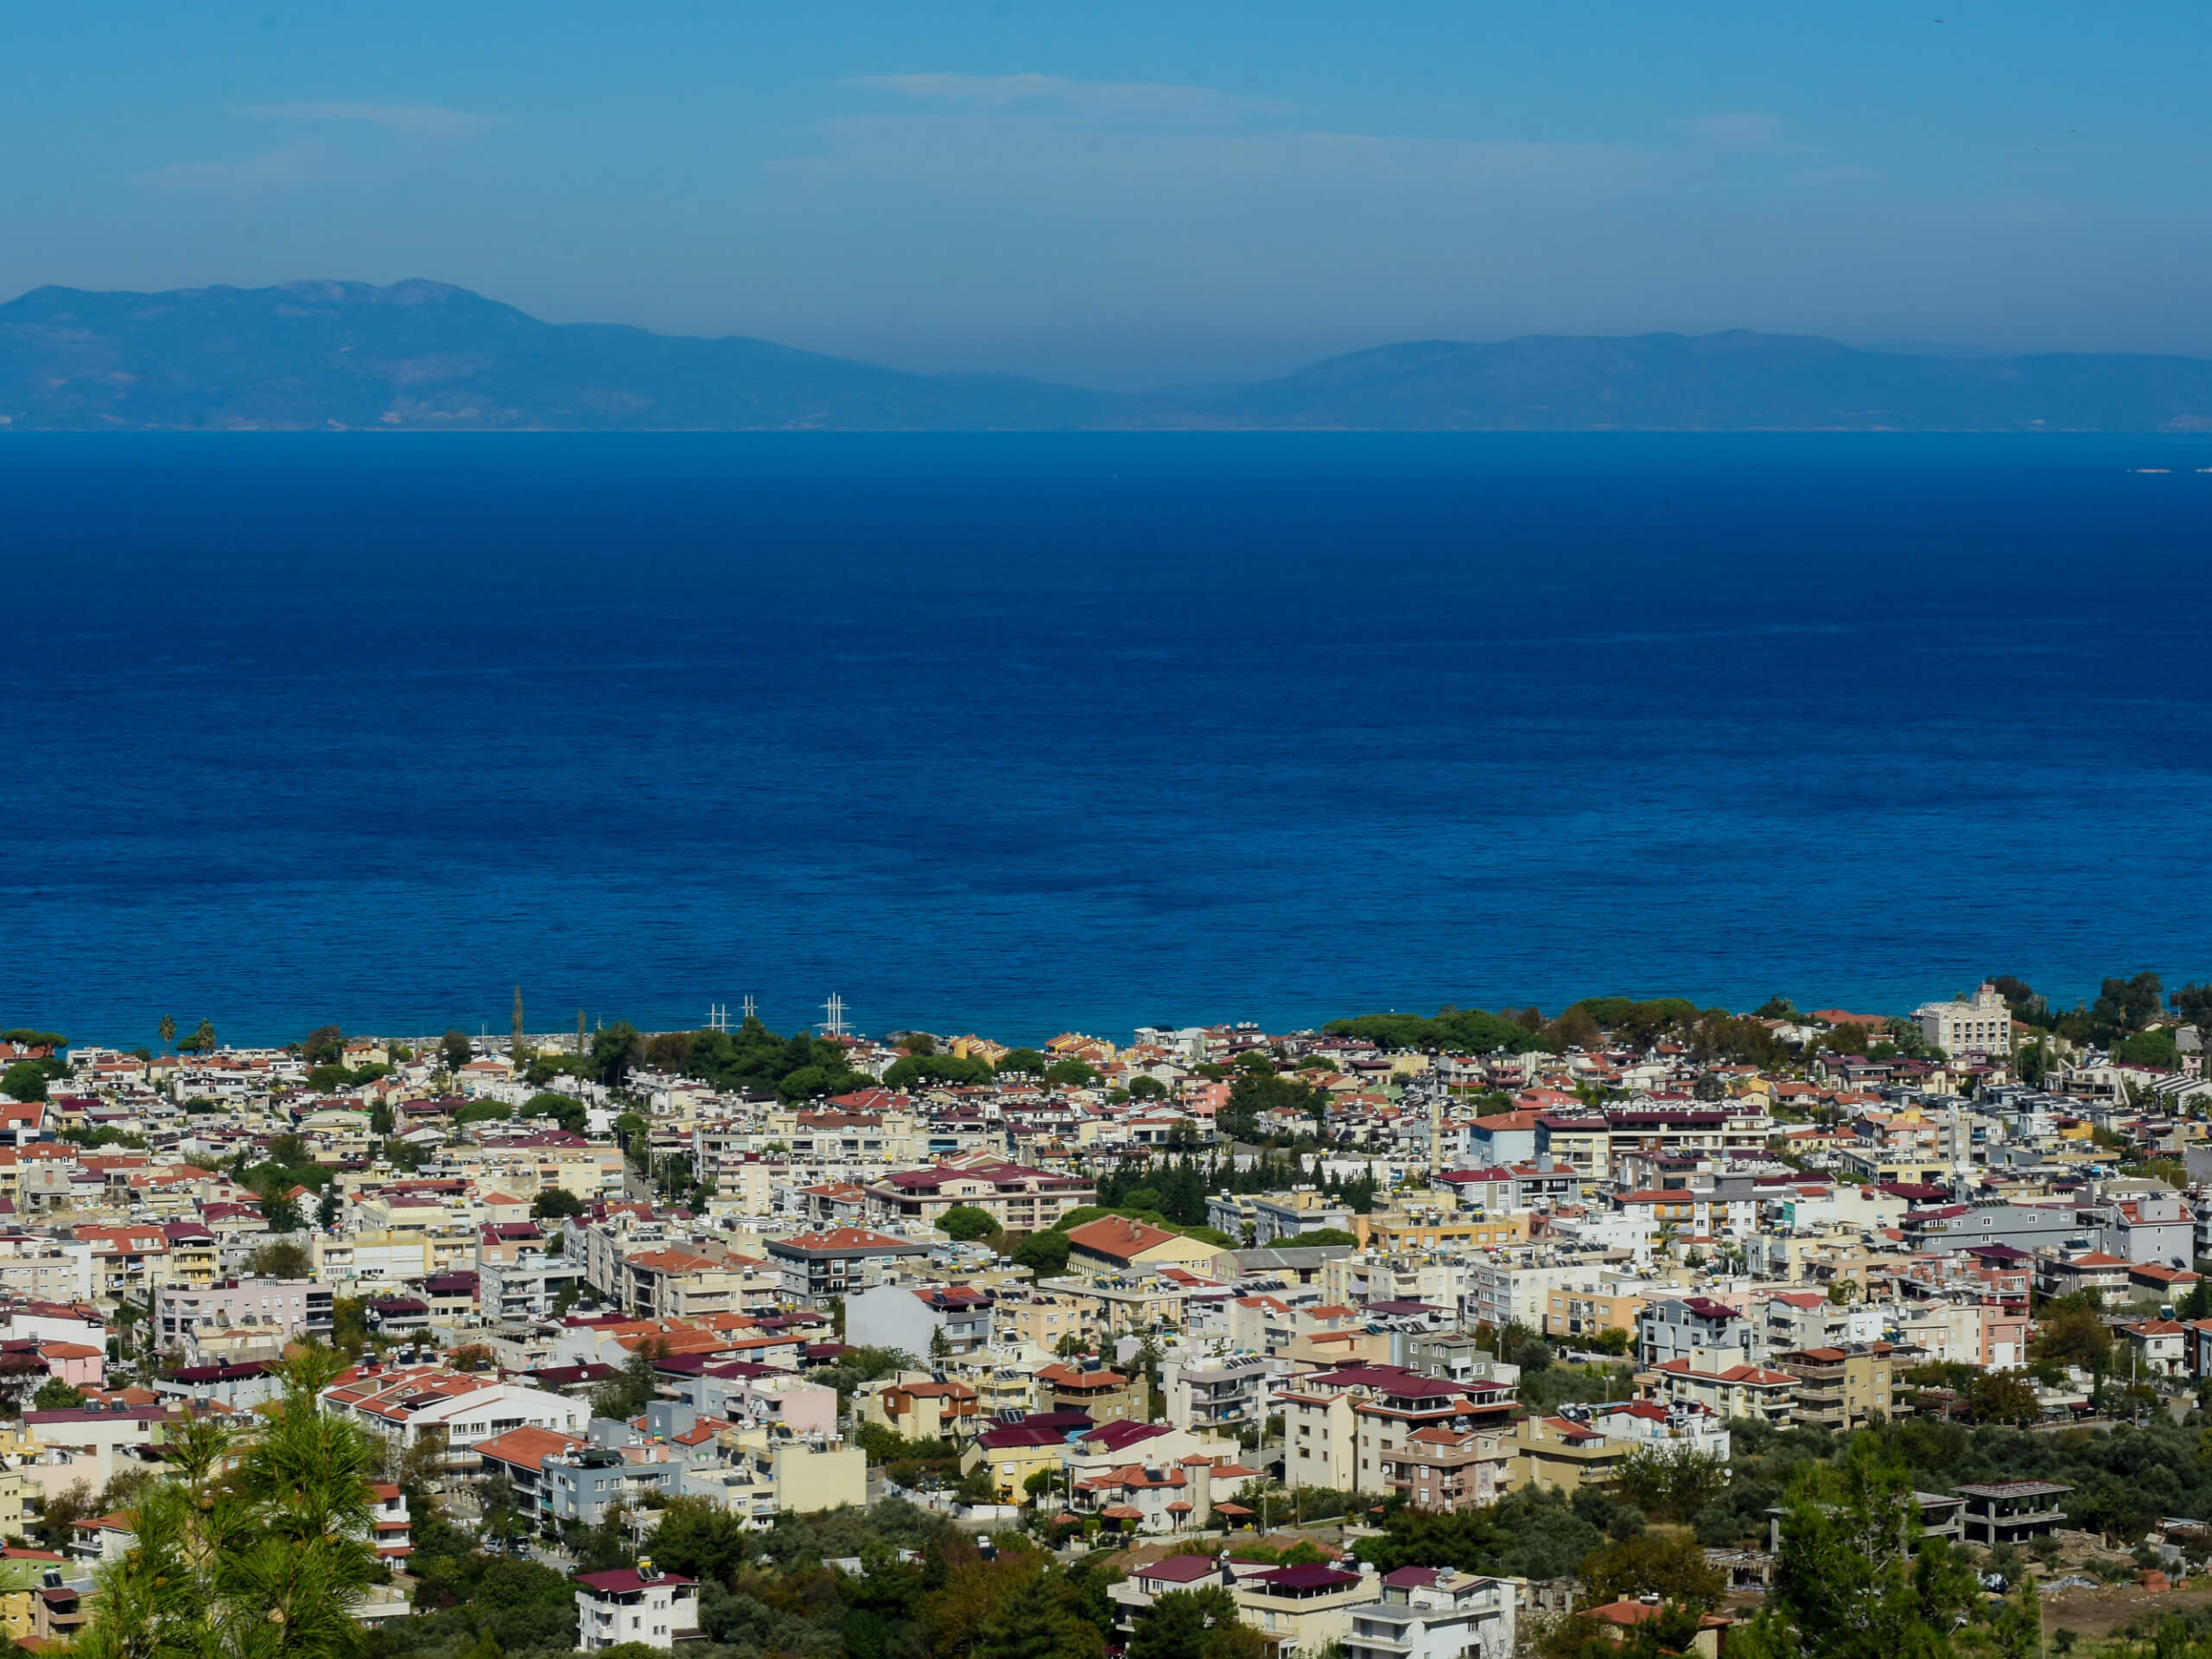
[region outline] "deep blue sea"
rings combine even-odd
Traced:
[[[812,1021],[835,991],[861,1028],[1124,1035],[1137,1022],[1250,1019],[1277,1027],[1376,1008],[1561,1002],[1597,992],[1897,1009],[2008,970],[2069,1001],[2113,971],[2212,976],[2212,440],[1638,435],[16,436],[0,439],[0,543],[10,619],[0,660],[8,755],[0,821],[0,1021],[140,1043],[165,1011],[238,1039],[290,1039],[327,1020],[359,1030],[504,1029],[518,982],[537,1029],[591,1018],[687,1025],[750,992],[779,1029]]]

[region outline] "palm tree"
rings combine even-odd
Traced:
[[[170,1014],[163,1014],[159,1021],[159,1034],[166,1050],[174,1041],[177,1027],[175,1017]]]

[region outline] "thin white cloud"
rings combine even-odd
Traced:
[[[1650,156],[1617,145],[1443,140],[1319,130],[1129,131],[1103,137],[1039,114],[1007,118],[964,111],[928,115],[836,118],[810,128],[815,153],[768,162],[764,170],[789,177],[925,180],[953,189],[1000,189],[1023,180],[1044,182],[1057,200],[1088,186],[1107,189],[1123,200],[1216,196],[1262,188],[1300,194],[1345,191],[1384,206],[1433,190],[1509,188],[1608,190],[1624,185],[1654,164]]]
[[[226,192],[251,192],[295,187],[311,181],[323,157],[322,147],[310,142],[302,142],[234,159],[181,162],[155,168],[140,175],[142,182],[159,188]]]
[[[459,138],[498,124],[499,117],[432,105],[357,102],[305,103],[232,108],[231,114],[249,118],[366,124],[409,137]]]
[[[912,73],[850,78],[845,84],[856,89],[892,93],[907,99],[987,111],[1054,111],[1099,118],[1220,121],[1241,115],[1281,110],[1287,106],[1201,86],[1166,83],[1087,82],[1036,73],[992,76],[937,73]]]
[[[1783,123],[1771,114],[1745,112],[1707,115],[1686,119],[1681,124],[1697,142],[1712,149],[1743,151],[1769,150],[1778,147]]]

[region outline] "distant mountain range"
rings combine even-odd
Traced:
[[[1913,430],[2212,431],[2212,361],[2179,357],[2069,354],[2000,358],[1857,350],[1824,339],[1732,332],[1704,336],[1529,337],[1490,345],[1425,340],[1356,353],[1236,391],[1130,397],[1003,376],[908,373],[743,338],[683,339],[620,326],[550,324],[460,288],[416,280],[387,286],[330,282],[132,294],[41,287],[0,307],[0,419],[8,429],[837,429]]]

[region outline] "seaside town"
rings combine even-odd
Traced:
[[[0,1617],[30,1652],[77,1644],[149,1554],[165,1490],[207,1495],[289,1436],[366,1449],[372,1497],[347,1525],[365,1563],[346,1612],[376,1653],[468,1656],[721,1646],[738,1653],[1431,1659],[1770,1650],[1783,1627],[1811,1629],[1880,1536],[1949,1567],[1957,1626],[2006,1656],[2145,1633],[2202,1590],[2212,1516],[2212,1085],[2202,1064],[2212,989],[2136,974],[2069,1011],[2002,977],[1897,1013],[1596,999],[1566,1008],[1374,1014],[1279,1033],[1243,1024],[1060,1035],[1031,1048],[973,1033],[855,1033],[834,998],[819,1028],[785,1035],[720,1010],[694,1031],[528,1030],[518,989],[512,1031],[386,1039],[327,1027],[279,1047],[232,1045],[207,1021],[127,1050],[18,1028],[0,1048]]]

